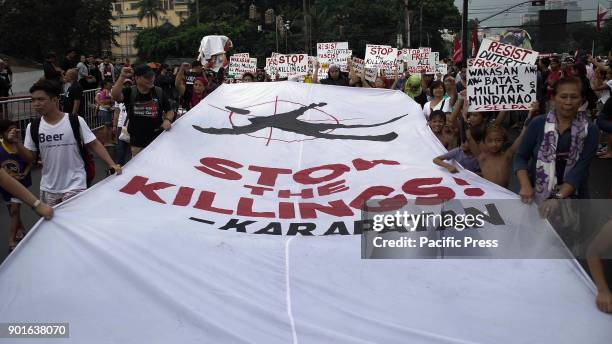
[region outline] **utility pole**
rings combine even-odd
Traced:
[[[411,48],[410,25],[410,12],[408,8],[409,4],[409,0],[404,0],[404,12],[405,22],[406,42],[406,46],[407,48]]]
[[[199,4],[199,0],[195,0],[196,16],[196,24],[199,25],[200,23],[200,17]]]
[[[306,53],[310,54],[310,49],[311,43],[309,37],[310,39],[310,31],[311,29],[310,24],[310,19],[309,6],[307,3],[308,0],[303,0],[303,4],[304,26],[304,45],[305,43],[304,49]]]
[[[420,15],[419,32],[419,47],[422,47],[422,32],[423,14],[423,5],[421,2],[420,9]]]
[[[462,37],[461,44],[462,58],[464,62],[467,62],[468,56],[468,46],[467,42],[468,34],[468,0],[463,0],[463,4],[462,25]]]

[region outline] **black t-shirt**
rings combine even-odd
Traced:
[[[326,85],[345,86],[349,86],[349,79],[341,75],[338,79],[335,80],[331,78],[323,79],[320,82],[320,83]]]
[[[100,84],[102,80],[102,75],[98,67],[94,64],[88,64],[89,74],[90,76],[94,76],[96,80],[96,84]]]
[[[70,69],[76,68],[78,61],[66,58],[66,59],[63,60],[61,64],[61,69],[65,71],[66,71]]]
[[[71,114],[73,110],[73,107],[75,100],[80,100],[80,104],[78,110],[78,115],[84,116],[84,104],[83,89],[81,85],[77,82],[73,82],[70,86],[66,92],[64,96],[63,111]]]
[[[130,144],[137,147],[145,147],[153,141],[162,131],[161,127],[165,113],[171,110],[171,107],[167,97],[161,92],[161,99],[158,98],[155,88],[151,89],[148,94],[141,94],[136,87],[127,87],[123,89],[123,99],[127,112],[129,121],[128,128],[130,135]],[[133,105],[132,100],[131,92],[136,92]]]
[[[6,97],[8,96],[8,92],[11,87],[11,84],[9,76],[9,71],[6,69],[1,72],[0,73],[0,97]]]
[[[419,104],[421,104],[420,105],[422,109],[427,102],[428,102],[426,94],[422,90],[421,94],[415,97],[414,98],[413,100]]]
[[[48,62],[44,62],[43,64],[44,76],[46,80],[54,80],[59,81],[61,77],[61,72],[57,71],[55,68],[55,66]]]
[[[605,103],[601,111],[601,113],[602,117],[608,120],[612,120],[612,97],[609,97],[607,101]]]

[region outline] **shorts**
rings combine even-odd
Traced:
[[[23,202],[17,198],[13,197],[10,195],[5,195],[3,192],[2,197],[6,204],[22,204]]]
[[[1,189],[0,192],[1,196],[2,194],[2,199],[8,204],[22,204],[22,201],[15,197],[11,194],[6,191],[7,190]]]
[[[148,134],[140,133],[130,133],[130,145],[135,147],[144,148],[148,146],[151,143],[161,134],[163,130],[161,128],[157,130],[156,130],[152,133],[146,133]]]
[[[40,198],[42,202],[46,203],[50,206],[54,206],[75,196],[86,189],[79,189],[75,190],[72,190],[65,193],[54,193],[46,191],[40,190]]]
[[[112,124],[113,116],[111,112],[105,109],[100,109],[98,115],[102,124],[108,126],[112,126]]]

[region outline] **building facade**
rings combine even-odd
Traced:
[[[138,6],[139,0],[113,0],[112,14],[114,19],[110,22],[114,31],[117,33],[116,40],[119,46],[112,46],[111,50],[112,56],[122,60],[129,58],[132,62],[137,56],[137,50],[134,46],[134,42],[136,37],[139,32],[149,27],[149,19],[146,17],[139,21],[138,14],[139,10]],[[165,12],[158,13],[158,20],[153,20],[152,26],[155,27],[168,23],[176,27],[189,17],[189,4],[194,0],[159,0]]]
[[[576,22],[581,21],[582,12],[582,8],[579,6],[577,1],[567,0],[546,0],[546,10],[563,9],[567,9],[567,22]]]

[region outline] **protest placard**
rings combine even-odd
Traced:
[[[405,57],[407,71],[412,74],[424,73],[427,74],[435,74],[437,65],[436,60],[436,55],[431,52],[431,48],[420,48],[418,49],[409,49]]]
[[[280,78],[287,78],[289,75],[289,65],[287,57],[287,55],[275,53],[273,53],[272,56],[274,62],[276,66],[277,76]]]
[[[530,104],[536,100],[537,66],[521,65],[523,66],[505,66],[497,68],[467,68],[467,89],[468,111],[476,111],[480,112],[508,110],[526,110],[530,109]]]
[[[364,60],[359,58],[353,57],[352,59],[352,63],[354,71],[356,76],[361,78],[364,70],[365,64]],[[378,72],[378,70],[374,68],[367,68],[365,71],[365,78],[367,81],[374,82],[377,76]]]
[[[393,69],[393,66],[397,57],[397,49],[390,46],[380,45],[366,45],[365,64],[365,68],[376,68],[374,69],[388,68]]]
[[[277,67],[279,77],[282,78],[293,76],[306,75],[308,71],[308,54],[291,54],[287,55],[279,54],[276,57],[278,62]]]
[[[313,74],[314,72],[315,67],[317,60],[316,56],[308,56],[308,73]]]
[[[341,70],[346,71],[347,69],[347,62],[352,54],[352,50],[348,49],[348,42],[335,42],[331,43],[317,43],[317,59],[321,65],[330,66],[328,65],[335,64],[340,66]]]
[[[248,53],[243,53],[239,54],[235,54],[230,57],[229,69],[228,72],[229,76],[235,78],[240,79],[244,73],[256,73],[257,59],[255,58],[250,58]]]
[[[535,64],[538,56],[538,52],[531,50],[515,46],[494,41],[486,37],[482,42],[476,57],[473,62],[473,66],[477,68],[484,68],[506,66],[533,65]]]
[[[272,70],[273,69],[271,63],[272,59],[273,58],[269,57],[267,58],[266,59],[266,63],[264,69],[265,73],[270,76],[272,76],[273,75]]]
[[[288,55],[282,55],[287,59],[288,71],[288,76],[302,75],[306,75],[308,71],[308,54],[290,54]]]
[[[440,73],[443,76],[447,74],[448,74],[448,65],[443,63],[438,63],[436,69],[436,73]]]

